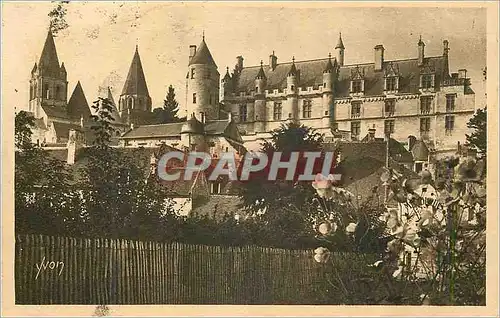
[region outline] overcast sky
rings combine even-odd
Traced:
[[[201,3],[71,2],[66,4],[68,28],[58,34],[55,40],[60,62],[64,62],[68,73],[70,95],[77,81],[81,82],[89,103],[96,99],[99,85],[111,86],[116,101],[120,94],[137,42],[154,108],[162,104],[168,86],[172,84],[176,90],[179,103],[184,106],[185,79],[190,44],[199,45],[204,30],[208,45],[223,77],[227,65],[232,68],[238,55],[243,55],[245,65],[257,65],[262,58],[267,65],[269,54],[274,50],[280,62],[290,61],[293,55],[298,60],[328,57],[329,52],[333,53],[340,30],[345,44],[345,65],[373,61],[373,47],[378,44],[384,44],[386,60],[417,57],[417,41],[420,34],[426,45],[426,55],[442,55],[442,40],[447,39],[450,43],[450,71],[455,72],[462,67],[468,69],[476,95],[477,103],[483,103],[484,91],[481,72],[486,65],[486,10],[473,8],[462,9],[432,8],[342,8],[323,3],[321,8],[314,8],[312,4],[303,3],[301,8],[282,3],[271,7],[261,4]],[[57,4],[48,2],[3,3],[2,26],[2,66],[4,106],[26,109],[29,95],[29,77],[34,63],[38,62],[46,36],[49,22],[48,14]]]

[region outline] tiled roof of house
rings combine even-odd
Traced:
[[[349,96],[351,73],[359,67],[359,71],[364,74],[365,84],[365,96],[376,96],[383,95],[384,89],[384,72],[375,72],[375,63],[365,63],[361,64],[342,66],[340,68],[338,81],[336,83],[336,96],[341,97],[345,97]],[[418,93],[420,82],[419,76],[420,72],[423,67],[419,67],[417,58],[409,59],[389,61],[384,61],[384,67],[392,66],[398,68],[400,73],[399,88],[399,93]],[[299,61],[295,61],[295,66],[300,74],[297,87],[317,87],[323,84],[323,72],[327,66],[329,58],[324,58],[315,60]],[[263,69],[267,79],[267,84],[266,89],[285,89],[287,84],[287,76],[292,66],[292,62],[278,64],[273,71],[269,65],[264,65]],[[236,78],[235,92],[249,92],[255,89],[254,81],[260,70],[260,66],[244,67]],[[446,56],[426,57],[424,67],[434,70],[436,75],[435,79],[436,87],[439,88],[443,80],[443,76],[449,76],[446,74]]]
[[[204,37],[201,43],[197,49],[195,54],[191,59],[189,62],[189,65],[196,64],[206,64],[211,65],[217,67],[217,66],[208,48],[204,39]]]
[[[121,95],[142,95],[149,96],[149,94],[143,69],[137,45],[132,62],[122,91]]]

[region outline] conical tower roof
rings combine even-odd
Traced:
[[[342,40],[341,33],[339,33],[339,38],[337,44],[335,48],[337,49],[338,48],[345,49],[344,45]]]
[[[206,44],[204,36],[203,39],[201,43],[197,49],[195,54],[191,59],[189,63],[189,65],[196,64],[204,64],[211,65],[217,67],[217,66]]]
[[[143,69],[141,61],[138,50],[138,45],[136,48],[132,61],[121,95],[142,95],[149,96],[149,92],[147,86]]]
[[[194,113],[192,113],[189,119],[182,125],[181,129],[181,133],[202,134],[204,133],[204,128],[202,123],[195,117]]]
[[[226,73],[223,79],[223,80],[227,81],[231,79],[231,76],[229,72],[229,67],[226,68]]]
[[[333,65],[331,59],[331,54],[329,54],[329,58],[327,63],[323,72],[326,73],[331,73],[333,69]]]
[[[60,67],[56,49],[54,39],[50,30],[49,29],[47,36],[42,52],[38,65],[40,72],[42,72],[46,75],[50,75],[55,76],[59,75]]]
[[[82,116],[85,120],[89,120],[91,113],[89,106],[82,87],[79,80],[68,102],[67,109],[68,115],[75,120],[79,120]]]
[[[297,75],[297,69],[295,63],[295,59],[293,56],[292,60],[292,64],[290,69],[288,73],[288,76],[293,76]]]

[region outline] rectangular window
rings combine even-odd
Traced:
[[[446,131],[451,132],[454,128],[454,116],[445,116],[445,127]]]
[[[385,134],[392,134],[394,133],[394,129],[395,121],[393,120],[386,120],[384,123],[384,130]]]
[[[396,77],[390,77],[386,78],[386,90],[389,91],[395,91],[397,90],[396,83]]]
[[[217,183],[212,183],[212,193],[215,194],[220,194],[220,183],[216,182]]]
[[[429,132],[430,130],[430,118],[421,118],[420,121],[420,131],[423,132]]]
[[[432,86],[432,75],[422,75],[422,88],[427,89],[431,88]]]
[[[193,67],[191,70],[191,79],[194,79],[195,74],[195,70]]]
[[[360,117],[361,113],[361,102],[352,102],[351,105],[351,118],[356,118]]]
[[[275,102],[274,104],[273,115],[273,119],[276,120],[281,120],[282,116],[282,103],[280,102]]]
[[[240,118],[240,122],[246,122],[247,120],[247,106],[246,104],[242,104],[241,106],[240,104],[240,110],[239,114]]]
[[[360,134],[360,122],[358,121],[356,122],[351,122],[351,134],[354,136],[359,136]]]
[[[450,112],[454,111],[455,107],[455,94],[449,94],[447,95],[446,96],[446,112]]]
[[[303,103],[303,112],[302,117],[305,118],[311,118],[311,100],[304,100]]]
[[[360,80],[356,80],[352,82],[352,92],[354,93],[358,93],[362,92],[362,81]]]
[[[394,114],[395,110],[395,103],[396,103],[395,99],[386,99],[385,102],[385,112],[386,116],[389,115],[389,116]]]
[[[197,100],[196,95],[196,93],[193,93],[192,102],[194,104],[196,104]]]
[[[420,98],[420,113],[423,114],[428,114],[431,112],[431,108],[432,98],[431,96],[425,96]]]

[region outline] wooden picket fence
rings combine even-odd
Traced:
[[[289,250],[251,246],[243,247],[229,247],[103,239],[88,239],[34,235],[17,235],[16,240],[15,277],[17,304],[311,304],[315,302],[316,285],[322,276],[322,266],[313,261],[313,250]]]

